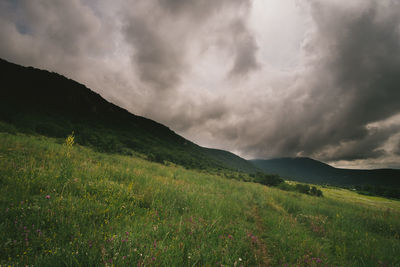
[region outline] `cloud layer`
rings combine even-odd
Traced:
[[[0,35],[5,36],[0,43],[0,57],[14,62],[54,70],[84,83],[110,100],[136,114],[143,115],[164,123],[187,138],[203,145],[227,149],[249,158],[258,158],[288,156],[309,156],[341,166],[358,167],[400,167],[400,4],[395,0],[358,0],[347,3],[337,0],[322,1],[310,0],[297,1],[291,0],[270,1],[252,0],[132,0],[100,1],[84,0],[39,0],[34,2],[27,0],[7,1],[0,2]]]

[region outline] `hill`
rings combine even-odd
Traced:
[[[351,169],[345,169],[335,168],[327,164],[308,158],[302,158],[281,158],[265,160],[258,159],[256,160],[250,160],[254,165],[266,172],[275,173],[287,179],[302,182],[318,184],[327,184],[339,186],[346,186],[367,185],[391,187],[400,188],[400,170],[392,169],[361,170]]]
[[[58,139],[35,135],[5,133],[0,132],[0,266],[9,266],[190,266],[400,266],[400,202],[377,197],[363,196],[351,191],[332,188],[323,188],[324,198],[319,198],[294,192],[288,192],[254,183],[243,182],[176,166],[168,166],[144,160],[135,156],[101,153],[90,148],[74,144],[72,138],[61,144]]]
[[[258,169],[245,160],[229,152],[203,148],[178,135],[167,127],[152,120],[137,116],[105,100],[98,94],[92,91],[81,84],[58,74],[29,67],[20,66],[0,59],[0,70],[2,77],[0,88],[0,120],[12,125],[20,131],[40,134],[52,137],[64,137],[74,131],[78,143],[96,148],[100,152],[116,153],[130,155],[137,153],[144,155],[148,159],[159,162],[169,161],[190,168],[209,170],[242,171],[240,172],[255,173]],[[3,124],[3,130],[14,130]]]

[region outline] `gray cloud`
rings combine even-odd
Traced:
[[[399,128],[395,127],[383,131],[367,128],[368,124],[386,119],[400,112],[400,51],[400,5],[394,1],[385,1],[381,2],[365,1],[356,9],[351,9],[336,2],[321,3],[313,0],[310,4],[312,17],[315,24],[315,31],[305,45],[305,50],[307,61],[307,70],[298,77],[292,93],[283,101],[272,125],[272,131],[268,130],[261,139],[239,148],[254,156],[275,156],[282,155],[289,156],[300,155],[313,156],[323,160],[356,159],[382,156],[386,152],[379,149]],[[260,126],[267,128],[268,125]]]
[[[135,1],[135,8],[129,10],[125,20],[125,36],[127,41],[133,48],[132,62],[142,81],[150,85],[151,90],[162,91],[179,87],[182,76],[188,73],[194,62],[189,62],[188,53],[191,44],[195,42],[201,43],[205,33],[221,34],[221,28],[225,31],[222,37],[223,41],[218,43],[233,51],[234,63],[231,74],[243,74],[257,68],[257,61],[255,55],[257,48],[245,21],[246,17],[240,14],[231,15],[229,11],[240,9],[246,14],[250,6],[248,1],[191,1],[171,0]],[[216,29],[214,25],[216,21],[223,24]]]
[[[110,48],[107,42],[98,42],[103,38],[106,33],[106,27],[102,27],[102,23],[93,13],[91,9],[81,4],[78,0],[66,1],[46,1],[42,0],[33,2],[24,0],[9,2],[11,1],[2,2],[2,7],[1,18],[2,22],[1,31],[3,36],[7,36],[6,42],[2,42],[1,49],[1,55],[5,57],[11,58],[21,63],[26,64],[33,62],[42,66],[48,64],[55,66],[59,64],[65,66],[65,62],[72,64],[74,60],[79,61],[75,66],[80,66],[82,58],[85,58],[103,53]]]
[[[395,147],[393,149],[393,153],[400,156],[400,140],[399,140]]]
[[[148,83],[154,88],[161,90],[167,90],[179,83],[180,76],[184,69],[183,56],[180,49],[182,44],[180,42],[183,40],[175,40],[175,44],[164,38],[158,30],[155,23],[154,25],[142,18],[142,19],[133,16],[126,28],[126,35],[127,41],[133,44],[135,51],[133,56],[133,60],[137,67],[140,77],[143,81]]]
[[[258,48],[252,35],[248,31],[242,19],[232,22],[231,29],[234,35],[235,45],[235,59],[233,67],[230,74],[235,76],[238,75],[242,75],[259,68],[259,65],[257,61],[256,54]]]
[[[229,8],[232,6],[239,8],[244,5],[244,6],[248,6],[249,2],[248,1],[230,0],[213,1],[207,0],[157,0],[157,2],[162,9],[170,13],[169,15],[177,16],[183,16],[188,17],[197,22],[203,20],[208,17],[215,15],[215,13],[219,12],[223,9]]]
[[[346,7],[324,6],[313,3],[313,14],[317,27],[318,34],[315,42],[319,45],[318,52],[322,52],[322,59],[317,65],[321,67],[314,73],[320,77],[329,77],[326,82],[322,78],[310,92],[308,102],[314,106],[314,114],[326,114],[327,119],[323,123],[316,134],[311,135],[308,142],[321,141],[319,147],[326,145],[333,145],[343,142],[350,141],[362,143],[378,133],[366,128],[368,124],[386,119],[400,112],[400,93],[398,89],[400,85],[400,56],[400,34],[399,30],[400,20],[400,5],[393,1],[384,1],[380,3],[370,1],[366,1],[365,8],[358,13],[353,10],[348,11]],[[370,153],[374,153],[391,135],[397,132],[398,128],[394,127],[379,138],[375,138],[373,144],[368,145]],[[315,152],[315,146],[311,146],[311,150],[306,152]],[[322,140],[314,138],[322,133]],[[364,153],[358,153],[362,158]],[[332,11],[337,11],[329,16]],[[360,146],[355,144],[355,148]]]
[[[392,135],[400,130],[400,126],[390,126],[392,127],[376,128],[374,127],[369,129],[367,134],[364,138],[350,141],[345,141],[336,146],[332,146],[330,151],[329,149],[324,151],[322,155],[318,155],[323,159],[326,159],[330,161],[345,160],[350,161],[360,159],[372,159],[382,157],[390,151],[385,151],[384,144]]]
[[[194,124],[201,125],[202,127],[225,120],[227,115],[229,114],[229,109],[224,102],[223,99],[208,100],[204,99],[197,104],[193,103],[179,103],[179,105],[170,109],[170,121],[175,125],[174,129],[178,131],[186,131],[192,128],[196,128]],[[203,107],[207,104],[207,108],[205,111]]]

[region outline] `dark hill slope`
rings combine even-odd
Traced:
[[[216,153],[209,149],[203,148],[189,141],[178,135],[165,126],[149,119],[134,115],[123,109],[105,100],[99,95],[77,82],[58,74],[29,67],[23,67],[0,59],[1,86],[0,91],[0,120],[13,125],[22,131],[56,137],[64,137],[74,131],[79,144],[91,146],[101,151],[107,152],[128,154],[134,151],[144,154],[151,160],[162,162],[166,160],[186,167],[200,169],[217,169],[236,170],[249,173],[256,172],[257,168],[245,160],[227,151]]]
[[[318,184],[326,184],[342,186],[357,185],[368,185],[391,186],[400,188],[400,170],[392,169],[363,170],[343,169],[335,168],[329,165],[309,158],[276,158],[278,159],[262,160],[251,160],[252,163],[261,169],[266,172],[278,174],[287,179],[302,182]]]

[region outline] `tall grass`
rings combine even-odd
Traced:
[[[62,145],[63,141],[37,136],[15,135],[0,133],[0,265],[77,266],[117,265],[138,266],[158,265],[167,266],[255,266],[259,265],[286,266],[400,266],[400,202],[392,201],[389,205],[380,198],[370,199],[350,192],[324,188],[324,198],[318,198],[292,192],[287,192],[257,184],[240,182],[184,169],[178,166],[166,166],[131,157],[98,153],[84,147]]]

